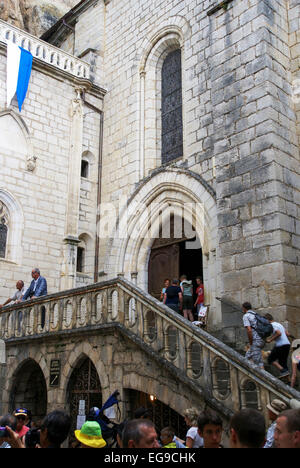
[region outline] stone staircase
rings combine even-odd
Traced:
[[[228,419],[235,411],[247,407],[256,408],[266,413],[266,406],[273,398],[279,398],[289,404],[292,399],[300,400],[300,393],[286,385],[269,373],[259,369],[236,351],[205,331],[197,327],[125,279],[119,278],[85,287],[62,292],[14,306],[2,309],[0,316],[0,336],[8,345],[57,334],[64,335],[81,332],[93,332],[107,328],[113,328],[139,346],[148,356],[187,386],[209,405]]]

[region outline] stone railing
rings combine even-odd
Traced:
[[[63,292],[2,309],[0,316],[0,337],[8,344],[40,337],[45,339],[56,334],[67,334],[88,332],[108,326],[117,327],[130,338],[142,346],[171,370],[177,378],[182,379],[202,395],[205,400],[228,416],[241,408],[252,407],[265,411],[267,403],[274,398],[279,398],[288,403],[292,399],[300,399],[300,393],[284,384],[267,372],[259,369],[234,350],[172,311],[151,296],[124,279],[119,278],[86,287]]]
[[[5,43],[9,41],[14,43],[31,52],[34,58],[60,69],[77,77],[88,80],[90,76],[90,65],[68,53],[63,51],[58,48],[43,41],[36,37],[1,20],[0,21],[0,42]]]

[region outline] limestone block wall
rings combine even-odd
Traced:
[[[80,15],[74,14],[77,18],[74,22],[73,31],[70,28],[66,30],[62,39],[56,39],[56,45],[62,49],[78,57],[80,57],[91,65],[91,80],[96,82],[99,84],[103,84],[104,77],[103,62],[103,58],[105,42],[105,2],[101,1],[96,2],[89,2],[88,8],[83,11]]]
[[[299,1],[255,0],[227,1],[225,9],[220,1],[163,0],[142,2],[119,0],[105,1],[105,41],[103,62],[104,82],[107,92],[104,109],[105,114],[102,195],[102,200],[118,207],[121,199],[127,201],[142,180],[151,176],[151,172],[161,166],[160,141],[160,81],[159,72],[165,52],[179,46],[182,51],[183,121],[183,156],[174,166],[187,168],[199,175],[216,191],[218,214],[218,245],[214,254],[218,265],[217,295],[240,303],[248,299],[259,310],[272,312],[276,319],[289,322],[293,334],[299,334],[299,144],[297,130],[297,117],[298,109],[293,100],[293,84],[298,68]],[[117,252],[110,252],[108,240],[103,240],[100,250],[102,262],[98,270],[105,270],[105,259]],[[90,47],[94,44],[94,29],[77,27],[78,34],[91,36]],[[87,18],[94,9],[102,10],[104,2],[100,1],[86,12]],[[232,320],[224,312],[222,326],[231,326]],[[77,43],[86,43],[78,36]]]
[[[89,284],[94,281],[94,269],[95,247],[97,212],[97,195],[99,167],[100,137],[100,115],[86,106],[84,106],[83,116],[83,132],[82,159],[88,163],[87,176],[81,177],[80,188],[79,215],[78,236],[81,241],[81,245],[85,248],[84,266],[82,274],[78,272],[76,280],[77,285]],[[89,102],[94,104],[97,108],[102,109],[102,104],[100,100],[93,98],[89,95]]]
[[[49,70],[34,65],[27,96],[20,114],[15,101],[10,109],[6,109],[6,51],[4,47],[0,49],[0,80],[3,85],[0,90],[0,170],[1,174],[0,189],[1,200],[8,204],[11,209],[12,223],[10,227],[12,239],[6,259],[0,259],[0,304],[13,294],[17,280],[22,279],[28,285],[31,280],[31,271],[33,267],[39,267],[42,273],[47,279],[49,293],[60,290],[63,256],[63,243],[68,205],[68,189],[69,163],[74,142],[70,141],[72,122],[70,111],[73,102],[77,95],[76,86],[72,78],[57,71],[53,73]],[[95,210],[95,186],[97,179],[95,167],[97,167],[99,130],[97,122],[98,116],[90,115],[84,121],[86,136],[84,142],[84,149],[80,148],[80,155],[86,149],[90,149],[95,156],[89,190],[92,199],[83,210],[87,219],[80,227],[81,233],[89,231],[94,235],[96,218],[89,213]],[[77,188],[80,190],[80,175]]]
[[[143,2],[143,7],[136,3],[132,5],[129,23],[124,21],[128,7],[126,2],[110,2],[107,7],[106,26],[110,42],[106,44],[105,65],[108,89],[105,105],[105,120],[104,199],[113,200],[128,194],[141,175],[141,148],[144,150],[147,171],[156,168],[157,158],[149,165],[151,138],[159,138],[152,115],[148,118],[155,106],[151,101],[144,102],[145,126],[154,124],[145,135],[145,146],[141,147],[140,95],[141,87],[139,72],[143,57],[157,44],[153,38],[167,28],[179,27],[182,35],[183,69],[184,154],[182,163],[199,174],[216,189],[218,202],[219,252],[222,273],[219,286],[221,296],[229,297],[239,303],[249,299],[255,308],[272,311],[277,319],[288,320],[293,331],[298,334],[299,248],[298,238],[299,208],[299,151],[296,133],[296,117],[291,98],[292,79],[287,14],[287,3],[283,1],[254,1],[229,2],[226,12],[222,8],[210,14],[211,2],[156,2]],[[154,85],[147,78],[147,66],[145,66],[145,87]],[[119,67],[111,67],[116,61]]]
[[[296,119],[291,98],[291,69],[286,2],[274,1],[270,2],[251,2],[251,8],[246,7],[247,2],[232,3],[232,7],[225,14],[220,12],[213,23],[216,29],[213,38],[223,29],[218,21],[223,25],[224,45],[213,40],[215,53],[212,59],[212,98],[214,121],[214,153],[217,169],[217,194],[219,205],[219,229],[222,266],[223,270],[222,293],[238,302],[248,300],[257,308],[270,311],[280,321],[288,320],[294,333],[299,333],[299,299],[297,291],[299,280],[297,276],[299,248],[296,241],[299,212],[298,197],[299,191],[299,151],[296,135]]]

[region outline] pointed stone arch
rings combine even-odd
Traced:
[[[6,253],[4,260],[21,263],[22,259],[22,237],[23,233],[24,223],[23,211],[21,205],[15,197],[9,192],[5,190],[0,187],[0,201],[5,207],[9,217],[8,230],[7,240]]]
[[[0,112],[0,130],[2,135],[0,144],[1,148],[8,150],[10,154],[12,152],[23,158],[24,164],[24,168],[29,171],[33,171],[35,169],[36,159],[34,152],[31,135],[24,119],[13,110],[11,109],[6,109]]]
[[[217,273],[219,266],[217,259],[217,210],[215,197],[213,189],[198,175],[188,170],[172,168],[156,170],[152,175],[143,181],[129,200],[126,206],[119,216],[111,241],[107,259],[106,270],[112,277],[120,275],[135,281],[137,285],[146,291],[148,290],[148,264],[152,246],[160,227],[160,223],[168,220],[168,214],[171,209],[193,226],[200,241],[203,253],[203,271],[206,287],[206,296],[209,302],[212,321],[218,323],[221,319],[215,300],[217,293]],[[158,213],[162,213],[161,220]]]
[[[140,49],[140,68],[139,66],[140,73],[144,73],[151,52],[158,42],[170,35],[176,36],[181,48],[185,42],[189,40],[191,36],[191,27],[188,21],[182,16],[178,15],[176,16],[172,16],[166,19],[159,24],[156,32],[150,36],[150,35],[145,38]]]
[[[181,50],[181,69],[182,77],[186,74],[186,66],[185,51],[187,50],[191,34],[191,28],[189,22],[183,17],[178,15],[167,19],[158,24],[157,30],[152,36],[146,37],[140,49],[139,62],[139,90],[140,100],[139,107],[140,111],[139,128],[139,180],[143,179],[152,170],[161,166],[161,133],[162,129],[161,124],[161,86],[162,80],[161,76],[163,63],[167,55],[179,49]],[[185,84],[186,80],[182,78],[182,96],[183,97],[182,108],[183,146],[182,157],[185,158],[185,98]]]
[[[102,390],[105,396],[109,394],[109,379],[106,371],[105,364],[99,356],[99,352],[90,345],[88,342],[78,344],[70,354],[69,358],[62,369],[61,376],[61,386],[64,390],[64,401],[67,401],[67,397],[68,389],[69,382],[74,369],[87,358],[92,362],[96,369],[100,380]]]
[[[10,371],[9,368],[7,379],[10,384],[7,389],[9,396],[9,411],[13,411],[18,407],[24,407],[31,411],[32,414],[35,419],[42,419],[47,413],[48,398],[47,391],[46,377],[43,367],[44,362],[43,358],[39,361],[33,357],[28,357],[28,358],[19,362],[15,369]]]

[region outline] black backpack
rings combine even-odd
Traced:
[[[268,337],[274,333],[273,327],[271,323],[264,317],[256,313],[249,311],[248,312],[252,314],[256,317],[256,328],[252,327],[258,334],[261,338],[265,340]]]

